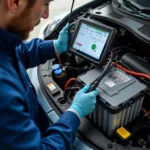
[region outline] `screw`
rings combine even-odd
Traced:
[[[112,144],[108,144],[108,148],[111,149],[113,148],[113,145]]]

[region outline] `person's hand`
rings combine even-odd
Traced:
[[[69,26],[70,26],[68,22],[66,25],[60,32],[57,40],[54,41],[54,43],[56,50],[58,54],[62,54],[63,52],[67,52],[68,50],[69,34],[68,29],[69,31]]]
[[[92,113],[95,108],[96,102],[96,96],[100,93],[96,90],[92,91],[93,92],[86,93],[90,88],[90,84],[88,84],[84,87],[78,92],[77,93],[75,96],[75,97],[69,109],[73,110],[74,111],[78,114],[79,114],[80,118],[82,118],[87,115],[91,113]]]

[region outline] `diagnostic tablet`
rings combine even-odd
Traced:
[[[81,19],[75,32],[75,36],[73,38],[70,49],[71,51],[72,52],[77,55],[82,57],[83,58],[88,60],[93,63],[97,65],[101,64],[102,62],[105,58],[110,50],[111,47],[113,43],[117,32],[116,29],[115,29],[104,24],[99,23],[95,22],[91,22],[90,20],[85,19]]]

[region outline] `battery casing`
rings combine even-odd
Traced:
[[[99,98],[98,96],[96,107],[93,113],[88,116],[89,119],[100,128],[109,136],[112,136],[115,130],[119,127],[126,125],[138,116],[139,116],[142,105],[144,98],[145,92],[147,88],[144,84],[140,83],[137,79],[132,76],[127,74],[123,71],[116,67],[113,67],[105,76],[101,81],[97,89],[98,90],[100,91]],[[100,76],[103,70],[102,68],[96,68],[78,77],[79,84],[80,83],[85,84],[92,83],[96,78]]]

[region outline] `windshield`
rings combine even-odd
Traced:
[[[129,14],[131,16],[139,17],[143,19],[147,19],[150,20],[150,0],[112,0],[113,2],[113,4],[114,8],[119,10],[124,13]]]
[[[150,8],[150,0],[131,0],[134,2],[138,4],[143,7],[147,7]]]

